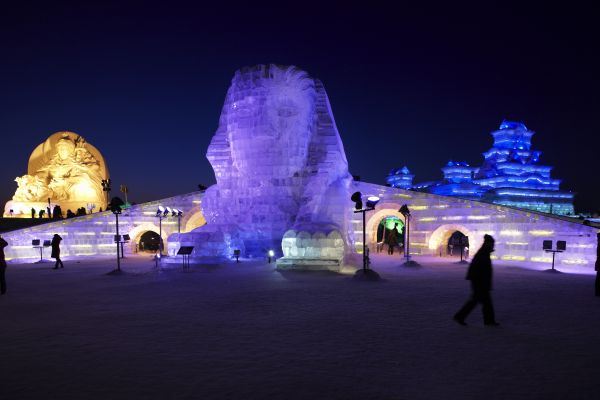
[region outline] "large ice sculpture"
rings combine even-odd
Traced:
[[[328,98],[322,83],[294,66],[278,66],[270,64],[243,68],[235,73],[222,110],[218,128],[207,151],[207,157],[215,173],[217,184],[207,190],[202,201],[202,211],[208,224],[186,234],[175,234],[168,237],[171,251],[180,245],[194,245],[194,257],[230,257],[235,249],[248,256],[263,256],[271,249],[280,255],[283,234],[290,229],[312,235],[320,233],[326,236],[335,230],[343,240],[336,242],[344,254],[343,243],[348,237],[348,207],[339,205],[348,203],[348,189],[351,179],[343,146],[333,118]]]
[[[64,213],[69,209],[75,211],[81,207],[88,209],[93,208],[97,209],[102,208],[106,209],[106,202],[101,183],[102,179],[108,179],[108,170],[101,154],[95,147],[86,142],[84,138],[73,132],[64,131],[54,133],[46,141],[35,148],[30,157],[28,167],[28,174],[15,179],[18,185],[14,196],[5,206],[4,216],[31,217],[32,209],[37,213],[40,209],[45,211],[49,201],[53,205],[60,205]]]

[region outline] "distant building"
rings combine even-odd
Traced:
[[[442,181],[426,182],[414,185],[409,189],[441,195],[452,196],[549,213],[565,215],[574,214],[573,201],[574,193],[559,190],[561,180],[552,178],[550,174],[552,167],[538,164],[542,152],[531,150],[531,138],[534,133],[521,122],[503,121],[498,130],[491,133],[494,138],[494,146],[484,154],[484,163],[479,167],[472,167],[465,162],[450,161],[442,170],[445,176]],[[393,171],[386,179],[389,185],[395,187],[408,188],[403,180],[404,174]]]
[[[387,178],[387,182],[390,186],[398,188],[407,189],[411,189],[413,185],[413,181],[414,175],[410,173],[410,172],[406,166],[402,167],[404,168],[399,169],[395,169],[391,171]]]

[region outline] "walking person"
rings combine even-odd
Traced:
[[[4,248],[8,246],[8,244],[0,235],[0,295],[4,295],[7,291],[5,273],[7,265],[5,259]]]
[[[454,315],[453,319],[461,325],[466,325],[465,319],[478,303],[482,303],[483,313],[484,325],[489,326],[496,326],[500,325],[496,321],[490,293],[492,289],[492,271],[491,254],[494,250],[494,240],[492,236],[486,234],[484,237],[484,242],[473,258],[467,273],[466,279],[471,281],[472,292],[471,297],[459,311]]]
[[[58,234],[54,234],[51,244],[51,258],[55,258],[56,260],[55,267],[52,269],[58,269],[60,264],[60,268],[64,268],[63,262],[60,258],[60,243],[63,239]]]
[[[394,228],[394,229],[390,230],[389,234],[388,235],[388,253],[389,255],[393,255],[394,247],[398,246],[398,240],[399,232],[397,228],[397,223]]]

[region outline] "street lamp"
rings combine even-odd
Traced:
[[[111,179],[102,179],[101,182],[102,187],[105,194],[107,204],[109,203],[108,198],[109,200],[109,194],[111,190]]]
[[[379,197],[375,196],[369,196],[367,199],[366,206],[367,207],[363,208],[362,196],[362,192],[356,192],[351,196],[351,200],[355,202],[355,208],[354,213],[362,213],[363,241],[363,273],[366,273],[369,264],[367,251],[366,240],[366,212],[374,210],[376,205],[380,201]]]
[[[410,210],[405,203],[398,211],[404,216],[405,222],[405,234],[404,241],[405,239],[405,244],[404,248],[406,261],[404,265],[411,266],[419,265],[414,261],[410,260],[409,245],[410,226],[410,222],[411,214]]]
[[[162,256],[162,246],[163,248],[162,241],[162,219],[166,217],[169,213],[163,206],[159,206],[156,213],[156,216],[159,220],[159,253],[158,251],[159,257]]]
[[[119,224],[118,217],[122,212],[121,208],[124,204],[122,200],[118,197],[114,197],[111,201],[109,205],[110,211],[115,215],[116,221],[116,233],[114,237],[115,242],[117,247],[117,271],[119,272],[121,271],[120,264],[120,240],[121,238],[119,232]]]
[[[171,214],[172,216],[177,217],[178,221],[178,233],[181,233],[180,227],[181,223],[181,219],[183,214],[183,211],[178,209],[172,209]]]

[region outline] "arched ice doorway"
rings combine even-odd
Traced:
[[[398,239],[399,243],[402,243],[403,239],[404,225],[404,218],[398,211],[400,206],[394,205],[390,206],[385,204],[379,207],[372,215],[367,214],[368,218],[366,222],[366,237],[367,245],[372,252],[377,251],[378,249],[378,243],[380,243],[380,239],[385,237],[382,227],[382,223],[386,225],[386,232],[387,230],[387,223],[391,229],[397,222],[399,231],[402,230],[402,235]],[[362,237],[357,241],[362,241]]]
[[[153,231],[149,230],[140,235],[138,243],[138,252],[149,252],[154,253],[158,251],[160,247],[161,239],[158,233]]]
[[[160,231],[159,227],[152,223],[144,223],[137,226],[129,232],[130,240],[130,251],[134,252],[139,249],[140,241],[144,240],[145,243],[150,237],[159,236]],[[163,235],[163,244],[166,239]],[[147,232],[154,233],[151,235]],[[145,240],[141,238],[144,236]]]
[[[429,249],[436,255],[446,256],[450,256],[449,247],[452,238],[453,241],[452,246],[456,245],[456,240],[461,238],[468,237],[469,243],[469,251],[476,246],[480,245],[475,236],[469,229],[462,225],[456,224],[446,224],[439,227],[433,231],[429,239],[428,244]],[[455,252],[453,248],[452,255],[460,256],[460,251]]]

